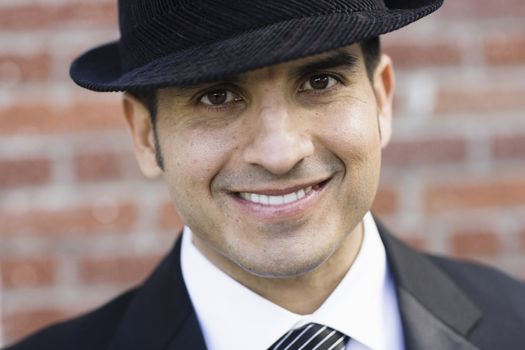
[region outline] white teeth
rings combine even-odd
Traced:
[[[293,202],[297,200],[298,198],[297,194],[295,192],[293,193],[288,194],[284,196],[283,197],[283,201],[285,204]]]
[[[272,205],[278,205],[283,204],[284,200],[283,196],[269,196],[269,204]]]
[[[259,203],[265,205],[279,205],[291,203],[303,198],[312,190],[312,186],[284,195],[275,196],[244,192],[240,192],[239,195],[242,198],[248,201],[255,203]]]
[[[267,205],[269,204],[269,197],[265,195],[259,195],[260,204],[261,203]]]

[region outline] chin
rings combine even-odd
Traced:
[[[299,255],[295,254],[287,254],[280,252],[271,256],[265,255],[259,256],[258,259],[253,259],[253,255],[250,259],[240,259],[237,263],[242,269],[251,274],[259,277],[268,278],[282,279],[299,277],[315,270],[330,258],[331,254],[323,254],[319,252],[312,252],[305,256],[304,253]]]

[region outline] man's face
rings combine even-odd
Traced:
[[[170,191],[178,213],[194,233],[194,242],[212,261],[232,265],[256,275],[268,277],[291,277],[309,272],[328,260],[348,239],[372,204],[379,181],[381,149],[389,139],[391,91],[387,91],[378,103],[377,95],[386,92],[375,89],[367,76],[362,54],[358,44],[347,48],[250,72],[231,80],[185,88],[161,89],[158,93],[157,135],[164,162],[163,177]],[[139,154],[142,168],[153,167],[151,157],[144,161]],[[379,77],[378,84],[384,85]]]

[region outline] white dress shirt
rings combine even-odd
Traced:
[[[371,213],[367,213],[363,219],[364,229],[364,238],[359,252],[352,266],[336,288],[321,306],[311,315],[300,315],[289,311],[273,303],[250,290],[217,268],[191,243],[191,229],[184,227],[182,242],[181,262],[183,277],[209,350],[265,350],[292,328],[297,328],[309,322],[314,322],[328,326],[350,336],[351,340],[345,350],[399,350],[404,349],[403,334],[395,288],[388,265],[384,248]]]

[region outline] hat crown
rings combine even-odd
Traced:
[[[296,18],[311,17],[336,13],[381,10],[386,8],[383,0],[119,0],[120,29],[121,33],[120,49],[125,60],[121,65],[126,72],[158,57],[174,52],[218,41],[249,31]]]
[[[71,78],[78,84],[94,91],[123,91],[189,85],[218,80],[252,70],[329,51],[391,32],[407,25],[437,10],[444,0],[118,0],[121,39],[92,49],[82,55],[73,62],[70,69]]]
[[[123,33],[152,19],[163,17],[170,13],[177,13],[181,16],[185,15],[198,17],[212,21],[221,17],[235,15],[236,19],[244,15],[253,20],[266,19],[271,22],[278,16],[284,20],[296,17],[330,13],[337,11],[358,11],[385,8],[383,0],[119,0],[120,28]],[[208,17],[213,14],[215,18]],[[200,23],[192,23],[196,26]]]

